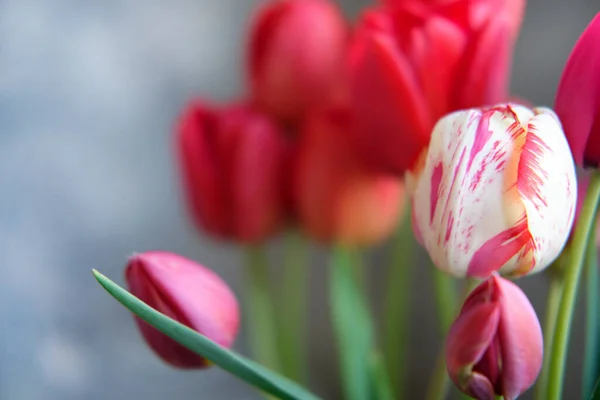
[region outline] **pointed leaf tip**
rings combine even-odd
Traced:
[[[199,333],[157,311],[121,287],[93,268],[92,272],[99,283],[112,296],[130,311],[169,337],[240,379],[278,398],[286,400],[318,400],[320,399],[297,384],[267,369],[256,363],[218,345]]]

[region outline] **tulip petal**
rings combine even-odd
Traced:
[[[508,39],[511,23],[510,19],[503,17],[490,18],[481,32],[472,34],[478,39],[471,40],[459,68],[457,68],[457,77],[453,80],[452,103],[456,109],[468,108],[494,104],[507,100],[508,94],[508,71],[511,63],[513,43]]]
[[[137,262],[150,282],[162,296],[162,301],[174,311],[175,316],[187,316],[186,324],[224,347],[230,347],[233,343],[239,322],[239,317],[236,298],[219,276],[212,271],[175,254],[158,252],[150,252],[136,257],[143,257],[143,262]]]
[[[567,62],[559,83],[555,101],[555,109],[561,121],[575,161],[580,166],[584,165],[598,167],[600,163],[600,123],[596,122],[600,114],[600,57],[600,13],[590,23],[577,42]]]
[[[511,115],[505,115],[506,109],[501,108],[481,111],[475,110],[453,113],[439,121],[434,130],[422,176],[431,179],[418,179],[413,200],[416,216],[425,245],[437,267],[458,276],[474,276],[484,278],[504,265],[510,260],[517,259],[528,240],[525,234],[526,226],[523,222],[524,208],[518,201],[518,194],[505,177],[505,170],[515,167],[515,160],[511,159],[514,143],[514,135],[523,135],[525,130],[517,131]],[[437,187],[435,176],[441,169],[442,177]],[[515,199],[507,204],[507,196]]]
[[[500,319],[500,305],[496,302],[481,302],[461,311],[459,316],[451,327],[446,340],[446,360],[449,375],[455,384],[462,390],[468,393],[471,391],[471,385],[475,385],[475,389],[479,391],[487,387],[494,395],[494,390],[491,381],[488,386],[480,380],[487,378],[480,374],[474,380],[473,368],[483,356],[493,340],[497,330]]]
[[[534,309],[526,296],[518,286],[508,280],[494,276],[495,283],[499,291],[500,305],[501,310],[498,331],[502,354],[502,394],[506,400],[515,399],[534,384],[541,369],[543,354],[543,337],[541,327]]]
[[[224,197],[219,182],[224,179],[220,166],[215,157],[215,150],[209,139],[214,139],[213,135],[218,123],[217,111],[199,102],[193,102],[187,107],[180,120],[176,139],[181,167],[183,186],[189,199],[188,203],[191,210],[191,214],[197,224],[218,235],[226,237],[233,234],[228,224],[223,222],[218,216],[225,215],[225,210],[231,209],[228,195]]]
[[[142,335],[148,344],[161,359],[170,364],[177,367],[186,369],[199,368],[206,366],[206,362],[203,358],[192,352],[168,337],[159,333],[156,329],[136,316],[135,321]],[[154,285],[152,281],[147,275],[142,264],[133,260],[126,272],[126,276],[129,288],[137,297],[145,299],[146,303],[153,308],[160,311],[164,314],[187,326],[192,326],[182,313],[170,304],[169,300],[164,298]]]
[[[574,219],[577,195],[575,166],[566,140],[557,117],[552,111],[546,108],[533,109],[536,115],[526,122],[527,133],[521,152],[518,174],[517,185],[520,197],[525,209],[529,234],[534,245],[532,254],[533,258],[533,268],[529,270],[523,265],[524,270],[518,269],[511,273],[518,276],[525,273],[539,271],[551,263],[561,252],[566,242]]]
[[[428,142],[430,130],[433,122],[422,93],[417,83],[411,66],[406,58],[398,52],[392,35],[375,32],[364,32],[356,41],[353,51],[351,70],[351,86],[354,112],[356,117],[358,140],[365,149],[365,154],[373,154],[372,162],[394,172],[401,172],[411,167]],[[402,145],[389,146],[389,143],[397,143],[404,133],[410,136],[410,140],[404,140]]]
[[[453,107],[451,100],[451,94],[455,84],[454,76],[467,43],[467,39],[462,29],[454,23],[445,18],[433,16],[427,20],[422,28],[422,41],[412,40],[412,58],[423,92],[431,111],[432,119],[437,120]]]

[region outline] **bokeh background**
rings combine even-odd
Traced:
[[[1,0],[0,13],[0,400],[139,399],[259,399],[255,391],[217,369],[201,372],[180,372],[163,365],[142,343],[130,316],[96,284],[89,270],[96,267],[121,284],[125,258],[134,251],[161,249],[179,252],[217,270],[240,293],[240,250],[201,236],[191,226],[182,203],[172,149],[171,133],[174,121],[185,101],[196,95],[227,101],[243,94],[243,47],[248,18],[258,0],[102,0]],[[530,0],[515,58],[512,88],[515,95],[539,104],[551,104],[562,67],[575,40],[600,7],[596,0]],[[315,250],[312,264],[311,373],[313,390],[328,399],[340,398],[324,294],[324,261]],[[438,347],[426,270],[419,270],[414,299],[414,322],[409,328],[413,334],[410,399],[420,399]],[[574,399],[579,387],[579,369],[575,359],[581,354],[581,320],[576,317],[567,388]],[[536,276],[521,281],[541,316],[544,308],[545,276]],[[375,288],[381,258],[386,251],[385,245],[370,257]],[[368,1],[339,1],[350,18]],[[243,335],[236,349],[246,352]]]

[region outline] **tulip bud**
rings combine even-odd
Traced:
[[[285,139],[275,124],[265,116],[244,105],[218,109],[212,108],[198,102],[190,105],[180,120],[177,139],[184,186],[193,217],[199,225],[218,237],[248,242],[259,242],[275,232],[282,224],[285,212],[283,188],[283,168],[286,151]]]
[[[332,2],[325,0],[285,0],[269,2],[263,7],[254,20],[251,28],[247,68],[253,94],[259,105],[272,114],[284,119],[296,119],[304,114],[307,108],[327,99],[328,95],[335,90],[342,66],[347,37],[347,27],[339,10]]]
[[[413,168],[421,152],[427,146],[433,126],[440,117],[452,111],[507,101],[507,87],[512,51],[523,12],[523,0],[499,0],[479,1],[475,7],[471,1],[461,0],[451,2],[397,1],[387,0],[388,7],[368,11],[362,18],[351,46],[350,65],[351,103],[356,114],[357,138],[368,160],[378,169],[399,173]]]
[[[296,204],[301,225],[312,237],[325,242],[353,246],[364,246],[373,244],[383,239],[391,233],[396,225],[403,208],[402,202],[404,193],[402,181],[396,177],[374,173],[366,168],[350,138],[353,125],[350,113],[346,110],[331,109],[311,112],[302,128],[297,151],[295,188]]]
[[[158,311],[195,330],[226,349],[232,346],[238,331],[239,321],[239,312],[236,298],[227,285],[218,275],[203,266],[176,254],[164,252],[149,252],[135,255],[130,259],[126,268],[126,279],[131,293]],[[140,319],[136,317],[137,324],[144,338],[152,350],[162,359],[173,366],[181,368],[202,368],[208,365],[207,360],[187,349]]]
[[[451,327],[446,340],[446,363],[450,377],[457,387],[466,394],[480,400],[493,400],[497,394],[507,400],[514,400],[533,385],[541,369],[543,357],[543,340],[542,331],[536,313],[526,296],[516,284],[494,275],[478,286],[468,297],[457,318]]]
[[[459,277],[467,276],[485,278],[495,271],[514,276],[521,276],[547,267],[560,253],[568,237],[574,217],[577,192],[575,169],[569,148],[556,115],[547,108],[530,109],[520,106],[504,105],[494,107],[456,112],[441,119],[435,127],[422,170],[410,177],[414,186],[413,208],[415,229],[436,266]]]
[[[577,42],[565,66],[558,88],[555,103],[555,109],[563,125],[566,136],[571,148],[576,164],[580,166],[600,168],[600,45],[600,14],[598,14],[583,33]]]

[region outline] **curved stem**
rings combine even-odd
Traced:
[[[256,246],[249,246],[246,251],[247,264],[245,270],[247,282],[246,303],[248,310],[246,321],[249,331],[249,335],[252,351],[256,360],[265,367],[277,371],[281,370],[277,352],[277,346],[275,317],[269,281],[269,273],[268,262],[264,248]]]
[[[596,208],[600,192],[600,173],[595,171],[591,175],[586,197],[578,220],[573,239],[569,263],[565,271],[565,284],[557,318],[555,336],[552,348],[548,382],[547,399],[552,400],[560,400],[562,393],[568,343],[579,280],[581,274],[584,255],[590,231],[596,216]]]
[[[300,232],[289,232],[286,237],[285,246],[285,251],[282,269],[282,282],[280,287],[279,296],[278,318],[281,362],[284,375],[301,383],[306,383],[307,325],[306,320],[308,296],[307,289],[309,270],[306,260],[306,245]]]
[[[410,207],[407,207],[402,223],[395,234],[392,246],[392,252],[387,270],[384,304],[384,308],[382,332],[383,353],[385,357],[386,367],[392,382],[395,398],[404,398],[406,389],[408,353],[410,309],[410,293],[412,272],[415,259],[415,251],[418,247],[412,232],[411,215]]]
[[[554,334],[556,327],[556,323],[558,311],[560,305],[564,283],[563,277],[560,271],[553,271],[548,292],[548,300],[546,309],[543,333],[544,333],[544,354],[546,355],[543,359],[543,366],[535,388],[535,400],[546,400],[546,394],[549,371],[550,356],[553,343]],[[555,268],[551,267],[551,270]]]
[[[597,300],[598,302],[598,260],[596,240],[596,236],[597,218],[594,218],[592,229],[588,241],[585,260],[586,276],[586,319],[583,374],[582,389],[584,398],[589,399],[593,391],[594,386],[599,373],[598,356],[599,322]]]

